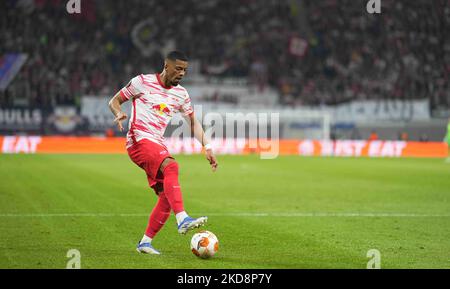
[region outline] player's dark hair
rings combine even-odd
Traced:
[[[180,51],[171,51],[171,52],[167,54],[166,59],[173,60],[171,61],[176,61],[177,59],[183,61],[188,61],[188,58],[185,53],[184,53]]]

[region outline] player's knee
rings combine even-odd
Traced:
[[[162,183],[158,183],[152,187],[155,192],[156,195],[161,196],[159,195],[163,194],[163,185]]]
[[[161,190],[158,196],[158,199],[157,206],[159,210],[162,215],[170,215],[171,211],[171,207],[163,190]]]
[[[163,202],[162,203],[160,207],[160,211],[162,215],[167,216],[165,215],[170,215],[171,211],[171,208],[169,204],[165,201]]]
[[[164,176],[168,175],[172,175],[173,174],[178,175],[179,170],[179,166],[177,162],[173,160],[166,164],[165,167],[163,169],[163,174]]]

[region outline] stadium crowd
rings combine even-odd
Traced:
[[[291,66],[286,71],[297,71],[294,78],[289,78],[293,92],[287,91],[285,101],[289,103],[296,102],[312,104],[337,103],[353,99],[398,99],[437,98],[449,100],[450,44],[448,40],[448,33],[450,26],[450,6],[448,1],[382,1],[382,10],[380,15],[369,15],[364,9],[367,1],[338,1],[334,0],[324,1],[305,0],[309,16],[308,20],[313,35],[309,40],[311,49],[304,59],[289,62]]]
[[[246,78],[261,89],[270,86],[278,89],[281,103],[289,106],[335,104],[354,99],[405,99],[426,98],[449,105],[450,44],[448,35],[450,19],[450,7],[447,0],[427,1],[382,0],[382,14],[369,15],[366,10],[366,1],[338,0],[316,1],[238,0],[228,1],[208,0],[164,1],[150,0],[104,1],[82,0],[82,14],[67,14],[65,0],[5,0],[0,2],[1,17],[0,40],[0,56],[9,53],[27,53],[28,59],[18,75],[5,91],[0,92],[0,103],[4,106],[17,105],[16,99],[25,99],[26,105],[34,107],[50,107],[59,104],[79,104],[81,95],[110,95],[122,87],[131,76],[147,71],[159,71],[164,52],[175,47],[185,52],[200,64],[199,72],[205,76]],[[299,47],[292,43],[307,44]]]

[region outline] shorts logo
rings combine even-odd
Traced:
[[[166,104],[164,103],[160,103],[162,104],[154,105],[152,108],[158,111],[159,114],[162,115],[164,114],[169,115],[171,111],[170,110]]]

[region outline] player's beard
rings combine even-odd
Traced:
[[[181,80],[180,78],[180,80],[174,79],[171,83],[172,86],[177,86]]]

